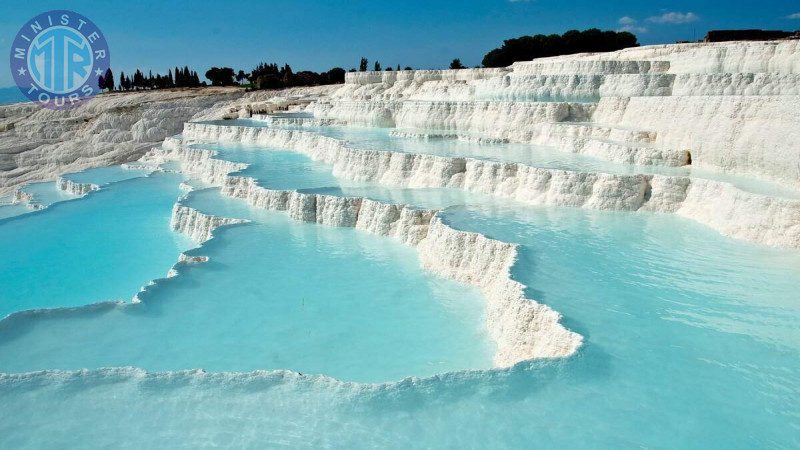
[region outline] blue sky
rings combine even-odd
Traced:
[[[165,72],[169,67],[188,65],[202,75],[211,65],[228,66],[248,71],[259,61],[288,63],[296,70],[307,69],[319,71],[339,66],[349,69],[356,66],[361,56],[380,61],[383,66],[409,65],[415,68],[445,68],[454,57],[471,66],[480,64],[483,55],[507,38],[540,33],[559,33],[573,28],[632,29],[643,44],[665,43],[702,37],[708,29],[733,28],[800,29],[800,3],[793,1],[753,1],[735,0],[715,2],[677,1],[652,2],[623,0],[611,1],[500,0],[308,1],[295,0],[230,2],[199,0],[188,2],[137,0],[124,2],[68,1],[4,2],[0,8],[0,52],[8,56],[10,44],[22,24],[37,14],[52,9],[67,9],[79,12],[93,20],[103,31],[109,43],[115,72],[141,69]],[[0,87],[13,84],[9,69],[1,69]]]

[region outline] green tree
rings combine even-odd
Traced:
[[[243,81],[249,79],[249,77],[243,70],[239,70],[238,74],[236,75],[236,79],[239,84],[243,84]]]
[[[114,76],[112,71],[109,67],[105,72],[104,83],[104,88],[110,91],[114,91],[115,85]]]
[[[538,58],[589,52],[606,52],[639,46],[636,36],[628,32],[602,31],[595,28],[582,31],[570,30],[561,35],[556,34],[528,36],[505,40],[502,46],[492,50],[485,55],[482,62],[484,67],[505,67],[517,61],[528,61]]]
[[[142,74],[141,72],[138,68],[135,73],[131,82],[131,88],[134,89],[138,89],[141,87],[142,83]]]
[[[359,67],[359,71],[363,72],[367,71],[368,63],[368,59],[362,57],[360,63]]]
[[[291,68],[287,63],[281,70],[281,77],[284,87],[288,87],[293,86],[295,81],[295,77],[293,72]]]
[[[233,85],[235,72],[232,68],[226,67],[221,68],[213,67],[205,73],[206,78],[211,81],[212,86],[229,86]]]
[[[373,70],[376,71],[381,71],[381,66],[379,62],[377,60],[374,64]]]
[[[327,74],[328,81],[332,84],[344,83],[345,79],[345,70],[339,67],[335,67],[330,70]]]
[[[451,61],[449,68],[452,69],[462,69],[467,68],[461,63],[460,59],[457,58]]]

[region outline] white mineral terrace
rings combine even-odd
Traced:
[[[223,115],[226,107],[237,99],[247,102],[247,107],[252,109],[251,103],[269,111],[286,108],[290,105],[306,103],[320,94],[328,92],[330,87],[253,93],[242,99],[243,92],[237,89],[213,88],[204,90],[156,91],[103,95],[74,110],[58,111],[41,108],[29,103],[0,106],[0,197],[10,195],[23,184],[44,181],[55,181],[61,174],[81,171],[90,168],[119,164],[136,160],[152,147],[159,144],[164,138],[180,132],[185,121],[203,119],[205,114]]]
[[[566,329],[559,323],[560,315],[548,307],[525,297],[525,286],[511,279],[510,270],[517,258],[517,246],[488,238],[480,234],[456,230],[441,222],[436,211],[414,209],[404,205],[386,204],[359,197],[342,197],[269,189],[258,186],[253,178],[227,175],[243,169],[246,165],[215,159],[213,151],[189,149],[180,145],[175,138],[165,142],[164,149],[151,151],[143,159],[150,162],[180,161],[185,172],[210,184],[221,186],[223,195],[239,198],[258,208],[286,211],[295,220],[331,226],[352,227],[377,235],[395,238],[417,249],[424,268],[432,273],[476,286],[481,290],[487,302],[487,330],[498,346],[494,361],[496,367],[505,367],[533,358],[570,356],[580,345],[583,337]],[[238,219],[222,218],[208,215],[177,203],[173,210],[172,227],[200,242],[210,239],[215,229],[221,226],[245,222]]]
[[[584,54],[517,63],[506,69],[468,69],[453,71],[419,71],[347,73],[347,84],[329,97],[307,107],[319,119],[333,119],[353,124],[473,132],[484,136],[553,145],[568,151],[581,152],[620,162],[674,165],[691,164],[698,167],[733,172],[776,180],[792,186],[800,186],[800,153],[796,144],[800,139],[800,47],[797,41],[711,44],[688,44],[645,47],[604,54]]]
[[[505,163],[466,158],[457,158],[348,148],[342,141],[303,131],[187,123],[182,136],[187,140],[234,142],[299,151],[333,166],[335,175],[355,180],[372,181],[394,186],[417,188],[443,187],[464,189],[536,205],[567,206],[597,209],[675,213],[695,220],[713,228],[725,235],[775,246],[800,247],[800,201],[774,198],[742,191],[729,184],[710,180],[654,175],[623,175],[575,172],[538,168],[516,163]],[[228,167],[215,163],[207,175],[209,182],[220,184]],[[164,145],[167,150],[178,145],[174,140],[167,140]]]
[[[16,201],[31,202],[31,196],[18,188],[28,182],[57,180],[59,188],[80,196],[99,187],[57,177],[68,172],[138,160],[148,163],[180,161],[182,171],[258,208],[286,211],[295,220],[333,226],[351,227],[397,239],[417,249],[424,267],[433,273],[479,287],[487,302],[487,330],[498,346],[494,363],[501,368],[530,358],[567,356],[580,347],[583,337],[565,328],[554,310],[525,297],[525,287],[510,277],[517,256],[517,246],[449,227],[436,212],[370,200],[267,189],[247,177],[231,175],[247,166],[215,158],[214,151],[189,148],[189,143],[230,142],[297,151],[333,167],[334,176],[410,188],[458,188],[533,205],[559,206],[646,213],[672,213],[695,220],[726,236],[778,247],[800,247],[800,201],[751,193],[722,182],[685,176],[627,175],[547,169],[524,164],[353,148],[343,141],[302,130],[280,129],[284,127],[354,126],[393,127],[392,139],[459,139],[495,145],[510,142],[532,143],[628,164],[694,167],[772,181],[792,190],[800,186],[800,41],[650,46],[603,54],[583,54],[516,63],[508,68],[347,73],[346,85],[264,92],[152,93],[107,96],[72,111],[53,112],[19,104],[0,108],[0,196],[13,195]],[[214,228],[243,221],[210,216],[178,202],[173,210],[172,227],[200,242],[212,238]],[[229,126],[197,122],[251,117],[264,122],[262,127]],[[314,117],[285,117],[264,115],[286,110],[310,112]]]

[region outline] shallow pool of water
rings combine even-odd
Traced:
[[[795,199],[800,199],[800,191],[780,184],[730,173],[694,168],[690,166],[678,167],[667,167],[655,165],[634,165],[613,162],[577,153],[564,152],[548,146],[516,143],[482,143],[452,139],[432,139],[428,140],[411,137],[394,137],[389,134],[395,129],[349,126],[280,126],[280,128],[311,132],[345,141],[351,148],[424,154],[453,157],[465,157],[505,162],[514,162],[542,168],[584,172],[597,172],[617,174],[653,174],[673,176],[687,176],[730,183],[742,190],[758,194]],[[267,122],[249,119],[209,121],[215,125],[238,126],[272,127]],[[453,131],[409,129],[404,131],[414,133],[435,133],[453,134]]]
[[[77,198],[74,194],[59,189],[55,182],[39,182],[27,184],[19,190],[33,195],[32,199],[32,203],[47,207],[58,202],[70,200]]]
[[[148,169],[135,167],[128,168],[121,166],[109,166],[89,169],[79,172],[67,174],[62,177],[77,183],[90,183],[100,186],[130,179],[143,177],[149,175],[153,171]]]
[[[193,144],[191,148],[215,150],[219,159],[249,164],[249,167],[234,175],[256,178],[258,185],[271,189],[282,190],[296,190],[307,193],[313,193],[347,197],[363,197],[387,203],[406,204],[420,208],[433,209],[443,209],[450,206],[471,203],[497,202],[493,197],[483,194],[469,192],[459,189],[443,189],[439,188],[417,189],[390,187],[377,183],[345,179],[334,175],[330,166],[322,162],[312,160],[308,156],[287,150],[274,149],[234,143]]]
[[[181,250],[191,248],[192,244],[185,237],[170,230],[169,225],[172,206],[181,192],[177,187],[183,177],[171,174],[155,174],[149,178],[137,178],[109,185],[81,199],[52,204],[49,208],[0,221],[0,317],[16,311],[28,309],[83,305],[108,300],[129,300],[150,280],[164,275],[176,260]]]
[[[189,253],[210,256],[210,263],[180,268],[181,276],[159,282],[142,295],[140,304],[26,316],[6,323],[0,341],[0,372],[22,372],[47,369],[75,369],[132,365],[152,371],[198,368],[219,372],[264,369],[287,369],[308,373],[324,373],[341,379],[357,381],[384,381],[471,368],[490,368],[494,350],[484,330],[483,300],[476,289],[422,272],[415,250],[398,242],[354,229],[325,227],[291,221],[285,213],[251,210],[239,200],[221,198],[217,190],[200,191],[201,200],[187,203],[212,213],[236,212],[255,222],[218,231],[218,238]]]

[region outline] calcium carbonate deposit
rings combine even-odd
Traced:
[[[795,447],[800,445],[800,348],[797,337],[800,308],[800,41],[649,46],[608,53],[545,58],[496,69],[348,72],[344,85],[246,93],[234,90],[156,92],[104,95],[73,111],[40,110],[25,104],[0,107],[0,242],[3,319],[0,323],[0,441],[10,446],[85,445],[97,423],[139,446],[190,447],[213,441],[243,447],[463,447],[578,447]],[[59,422],[59,429],[45,435],[29,433],[37,422]]]

